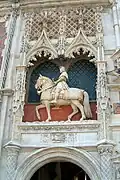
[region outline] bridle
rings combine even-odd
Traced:
[[[55,86],[55,84],[49,87],[42,89],[42,86],[43,84],[42,84],[39,86],[39,91],[37,87],[37,91],[40,96],[40,93],[41,93],[47,90],[50,89]],[[42,89],[42,90],[41,89]]]

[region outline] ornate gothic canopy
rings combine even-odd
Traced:
[[[82,7],[71,7],[65,8],[67,7],[63,8],[57,8],[45,9],[41,10],[37,9],[33,12],[29,12],[24,14],[25,18],[26,16],[25,23],[25,29],[24,40],[22,50],[27,52],[26,58],[27,60],[27,65],[29,61],[29,66],[31,66],[32,65],[30,61],[37,61],[36,56],[35,58],[36,55],[41,57],[42,52],[44,51],[44,56],[48,55],[50,60],[59,57],[57,56],[62,55],[65,57],[72,58],[70,57],[74,58],[74,53],[76,53],[80,56],[80,49],[82,49],[84,55],[84,53],[88,53],[88,57],[93,56],[97,57],[97,34],[99,30],[100,32],[102,28],[101,21],[101,8],[95,7],[96,8]]]

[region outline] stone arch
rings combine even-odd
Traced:
[[[83,150],[80,149],[80,150],[73,148],[54,147],[51,148],[47,148],[39,150],[34,153],[26,158],[22,164],[18,167],[16,171],[14,180],[30,180],[30,179],[35,172],[40,168],[46,164],[50,162],[53,162],[58,160],[61,161],[65,161],[70,162],[77,165],[83,169],[88,175],[91,179],[92,180],[98,180],[100,179],[99,168],[98,162],[87,152]]]
[[[37,55],[41,57],[42,53],[43,52],[44,52],[44,56],[48,56],[46,55],[50,56],[49,59],[56,58],[57,58],[58,54],[57,56],[57,52],[56,49],[55,49],[47,35],[45,28],[43,28],[41,35],[37,41],[34,45],[29,51],[26,56],[26,65],[30,65],[30,61],[33,60],[33,61],[37,61],[37,58],[36,60],[35,55]]]
[[[97,56],[97,50],[85,34],[83,30],[80,28],[78,31],[78,33],[74,39],[73,39],[72,43],[68,47],[65,53],[65,56],[68,57],[72,57],[74,58],[73,52],[74,54],[74,52],[78,54],[79,55],[80,53],[79,51],[82,47],[83,51],[83,54],[87,52],[89,52],[89,56],[88,54],[89,58],[90,56],[94,56],[96,60]]]

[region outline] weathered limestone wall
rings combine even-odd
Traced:
[[[1,90],[0,88],[1,96],[0,133],[1,158],[0,175],[0,179],[3,180],[29,180],[33,173],[45,163],[51,162],[56,159],[69,161],[75,163],[83,168],[88,174],[92,180],[118,180],[120,177],[119,171],[120,165],[120,118],[120,114],[113,114],[113,103],[119,103],[119,81],[113,81],[114,77],[110,74],[114,67],[114,61],[111,57],[116,50],[120,45],[120,32],[119,28],[120,22],[119,23],[120,16],[119,12],[120,6],[120,2],[111,4],[106,1],[103,2],[104,6],[102,12],[103,33],[101,27],[97,34],[98,38],[96,44],[97,53],[96,54],[98,73],[98,84],[97,89],[98,95],[98,121],[85,121],[82,123],[77,122],[65,123],[61,122],[49,123],[22,123],[25,88],[25,80],[26,74],[25,70],[26,62],[30,61],[26,59],[26,41],[24,38],[25,16],[22,15],[21,9],[26,11],[27,7],[35,6],[35,4],[23,1],[19,4],[15,5],[11,9],[11,4],[6,1],[2,10],[3,15],[6,10],[10,15],[7,21],[7,38],[5,44],[5,48],[3,52],[3,60],[1,78]],[[7,76],[4,80],[4,74],[7,70]],[[92,2],[86,0],[87,4]],[[96,1],[91,1],[95,3],[92,5],[95,6]],[[63,1],[63,3],[68,3],[68,1]],[[94,49],[92,43],[90,47]],[[109,75],[106,71],[110,71]],[[53,4],[57,2],[52,1]]]

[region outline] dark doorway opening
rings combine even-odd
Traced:
[[[68,162],[51,162],[53,163],[49,163],[45,165],[35,172],[31,179],[32,180],[90,180],[90,179],[83,169],[76,165],[72,163]]]

